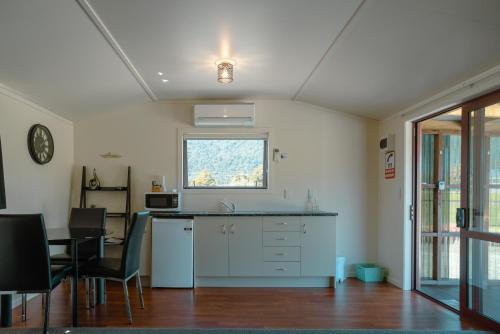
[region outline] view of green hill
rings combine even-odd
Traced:
[[[222,140],[217,139],[187,139],[188,183],[191,186],[203,186],[256,187],[263,187],[263,172],[265,141],[261,139],[247,139],[243,140],[239,139],[231,140],[226,139]]]

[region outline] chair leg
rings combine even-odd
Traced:
[[[45,294],[42,294],[41,299],[42,297],[42,302],[41,300],[42,304],[42,309],[46,308],[45,307]]]
[[[22,321],[26,321],[27,319],[27,294],[22,294]]]
[[[86,278],[84,279],[85,283],[85,293],[86,309],[90,309],[90,293],[89,278]]]
[[[128,292],[127,282],[124,279],[123,284],[123,286],[125,298],[125,302],[127,310],[129,322],[129,324],[132,324],[132,317],[131,313],[130,300]]]
[[[96,282],[95,278],[91,278],[90,280],[91,290],[90,288],[91,294],[91,308],[95,308],[96,304]]]
[[[46,298],[45,313],[44,322],[44,326],[43,333],[46,334],[48,333],[49,320],[50,302],[50,291],[44,295],[46,295]]]
[[[142,286],[140,275],[139,271],[138,273],[137,271],[136,278],[136,283],[139,294],[140,304],[141,304],[141,308],[144,309],[144,302]]]

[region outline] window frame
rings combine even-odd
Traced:
[[[247,129],[236,129],[212,128],[208,129],[194,128],[186,128],[184,129],[179,129],[178,143],[179,149],[179,157],[178,188],[185,193],[242,193],[246,194],[253,193],[266,193],[272,191],[271,180],[271,164],[270,156],[272,139],[269,129],[259,129],[255,128]],[[223,140],[238,139],[259,139],[264,140],[264,146],[263,187],[243,187],[239,186],[231,187],[193,187],[188,185],[187,165],[187,155],[185,142],[190,139],[219,139]]]

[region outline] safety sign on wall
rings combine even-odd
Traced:
[[[385,179],[394,179],[395,177],[395,152],[393,151],[387,151],[385,154]]]

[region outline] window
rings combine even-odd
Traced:
[[[183,189],[268,189],[268,137],[247,135],[228,135],[215,136],[199,135],[185,135],[183,141]]]

